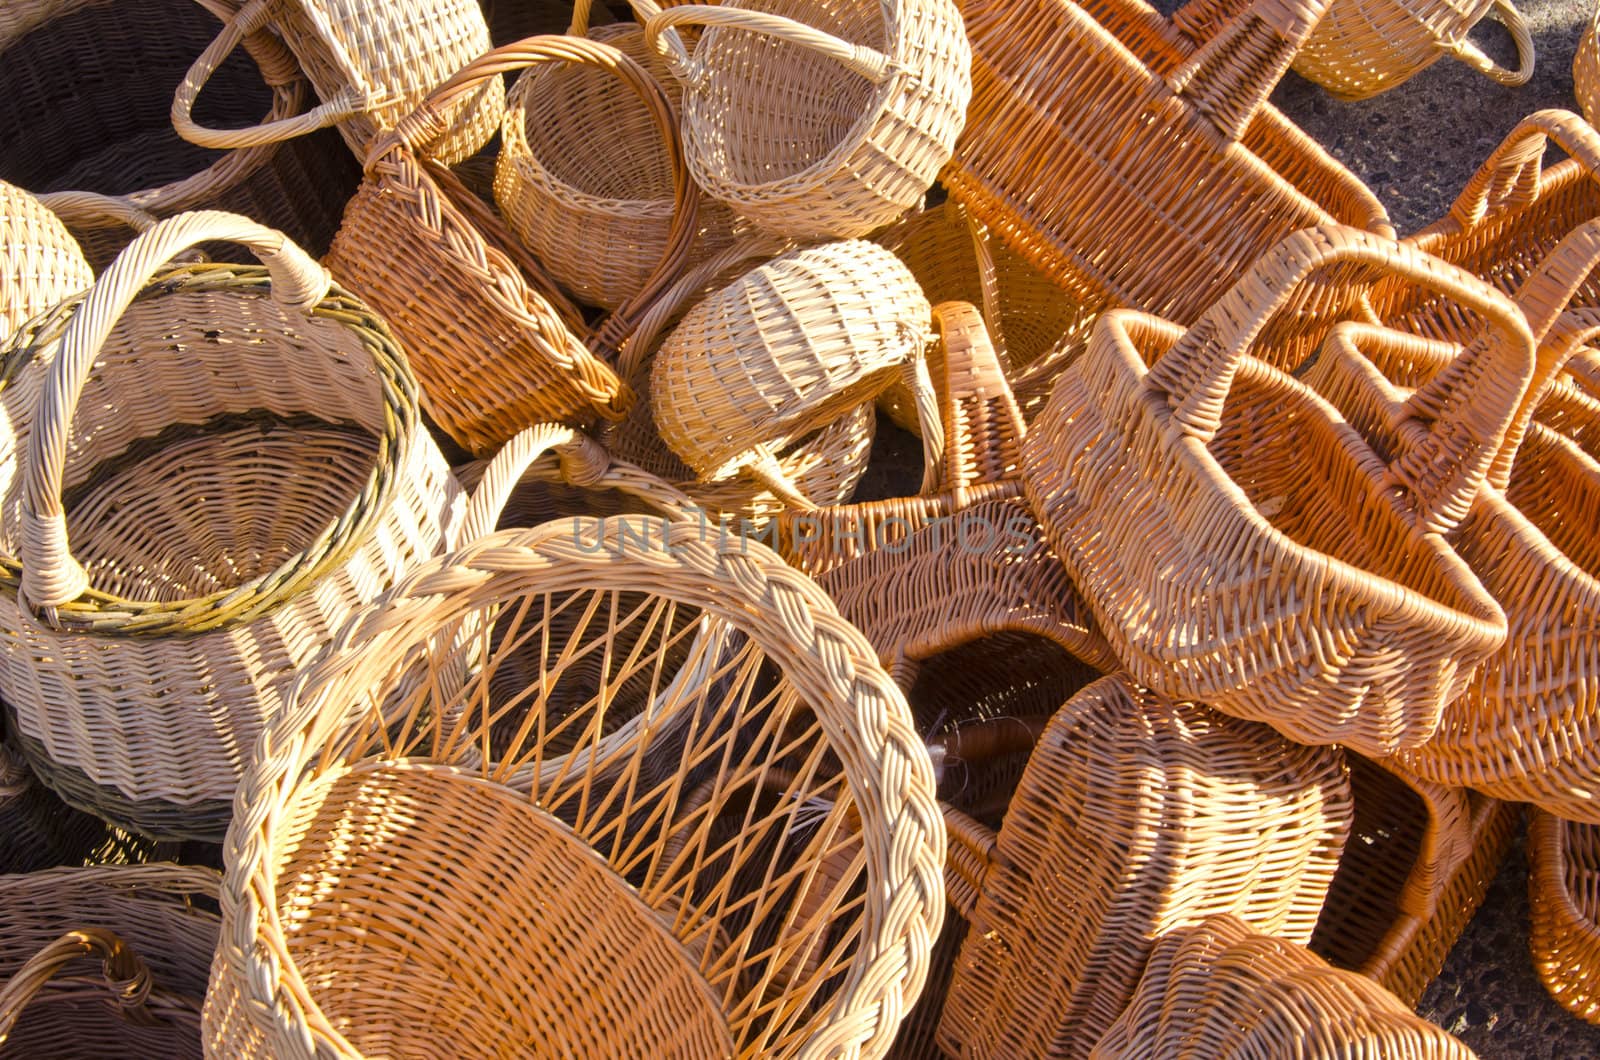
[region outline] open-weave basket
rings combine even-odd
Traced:
[[[435,423],[473,455],[486,456],[523,428],[538,422],[585,423],[596,418],[617,420],[634,398],[613,367],[584,344],[584,322],[537,261],[522,249],[489,205],[469,192],[449,171],[429,160],[454,102],[508,73],[539,64],[572,63],[600,68],[630,84],[658,119],[670,125],[670,105],[644,69],[610,45],[577,37],[547,35],[493,50],[464,67],[370,149],[366,179],[347,207],[342,226],[324,262],[337,278],[382,312],[403,342],[424,391],[426,410]],[[696,195],[686,173],[678,166],[673,234],[650,282],[591,339],[597,350],[608,356],[636,322],[636,315],[670,285],[690,246],[697,218]]]
[[[231,214],[198,212],[167,220],[139,237],[90,290],[25,325],[0,356],[0,502],[0,635],[5,645],[0,687],[11,715],[10,737],[40,776],[69,802],[159,838],[221,838],[235,784],[259,725],[276,710],[286,681],[349,612],[387,587],[401,571],[452,541],[459,493],[417,412],[415,386],[397,342],[366,306],[330,284],[326,272],[280,234]],[[208,239],[242,242],[267,265],[199,265],[160,270],[173,255]]]
[[[1344,843],[1351,816],[1350,790],[1339,750],[1293,745],[1269,728],[1143,692],[1119,675],[1091,683],[1058,709],[1041,736],[997,834],[947,808],[951,847],[948,894],[968,926],[940,1026],[939,1042],[949,1052],[968,1057],[1082,1056],[1128,1005],[1151,947],[1163,933],[1219,912],[1235,913],[1259,928],[1301,943],[1310,937]]]
[[[1301,946],[1261,932],[1233,915],[1220,915],[1165,935],[1154,948],[1138,989],[1126,1011],[1092,1049],[1091,1060],[1233,1060],[1292,1056],[1300,1060],[1475,1060],[1473,1051],[1443,1030],[1416,1015],[1392,995],[1361,977],[1332,969]]]
[[[974,50],[975,89],[967,129],[941,178],[955,198],[1025,258],[1065,287],[1081,305],[1115,303],[1190,324],[1259,256],[1295,229],[1336,221],[1393,236],[1384,208],[1359,180],[1265,102],[1326,4],[1321,0],[1257,0],[1198,50],[1143,0],[967,0],[962,7]],[[1307,319],[1344,312],[1355,292],[1332,283],[1304,288],[1297,311]]]
[[[25,320],[92,285],[94,275],[75,240],[55,215],[25,190],[0,181],[0,343]]]
[[[0,8],[0,178],[35,192],[81,190],[128,197],[130,205],[159,216],[200,208],[236,211],[280,230],[315,253],[323,251],[337,226],[340,210],[359,179],[359,168],[331,132],[289,144],[225,153],[200,149],[176,137],[169,115],[172,94],[194,56],[238,8],[229,0],[17,0]],[[311,92],[289,51],[268,34],[254,34],[245,41],[247,53],[221,70],[205,109],[214,120],[236,122],[288,118],[301,112]],[[133,235],[111,217],[69,223],[91,265],[103,269]]]
[[[112,1055],[180,1060],[201,1057],[200,1011],[219,928],[218,915],[194,903],[212,903],[218,895],[218,876],[214,870],[163,863],[135,866],[57,869],[0,877],[0,1057],[99,1060]]]
[[[718,543],[693,522],[624,516],[495,533],[425,567],[338,633],[258,748],[230,835],[222,936],[205,1014],[207,1045],[216,1055],[290,1057],[425,1053],[484,1055],[882,1056],[926,975],[928,947],[942,915],[944,842],[928,759],[901,698],[866,642],[811,581],[757,544]]]
[[[489,32],[477,0],[248,0],[194,62],[171,99],[171,121],[178,134],[193,144],[218,149],[237,149],[281,142],[333,125],[358,157],[365,157],[369,145],[383,131],[393,127],[436,87],[491,47]],[[211,129],[197,123],[193,113],[199,94],[233,49],[252,33],[274,31],[288,44],[322,102],[309,112],[244,128]],[[436,159],[450,165],[476,154],[498,131],[505,102],[505,86],[496,78],[457,102],[441,119],[447,127],[432,144]]]
[[[1600,1024],[1600,990],[1596,986],[1600,972],[1600,838],[1600,828],[1533,811],[1528,835],[1529,887],[1531,929],[1530,944],[1535,969],[1550,995],[1572,1014],[1591,1023]]]
[[[918,204],[948,159],[965,120],[972,89],[971,50],[955,0],[735,0],[715,6],[682,3],[661,11],[652,0],[632,0],[652,47],[664,52],[670,72],[683,83],[682,115],[686,153],[696,183],[743,217],[771,231],[809,240],[862,238]],[[691,54],[675,27],[706,26]]]
[[[1441,535],[1466,513],[1532,373],[1533,349],[1526,322],[1509,300],[1473,278],[1402,245],[1354,229],[1331,227],[1294,234],[1265,256],[1190,330],[1121,309],[1101,316],[1087,353],[1064,373],[1024,446],[1024,481],[1030,501],[1116,652],[1136,679],[1171,696],[1195,699],[1236,716],[1265,721],[1303,743],[1337,743],[1376,756],[1419,745],[1433,735],[1444,707],[1506,637],[1506,616]],[[1487,319],[1485,340],[1466,358],[1439,406],[1427,406],[1419,443],[1389,466],[1308,386],[1250,356],[1266,323],[1292,300],[1301,279],[1328,266],[1364,266],[1446,292]]]

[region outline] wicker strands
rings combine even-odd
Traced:
[[[1535,970],[1551,996],[1574,1015],[1591,1023],[1600,1023],[1600,996],[1596,989],[1596,969],[1600,967],[1600,914],[1595,895],[1600,892],[1600,833],[1594,825],[1573,822],[1535,811],[1532,815],[1528,838],[1531,920],[1530,943]]]
[[[1340,742],[1362,753],[1382,756],[1432,737],[1444,707],[1505,638],[1506,617],[1440,535],[1464,515],[1532,375],[1533,349],[1526,323],[1509,300],[1458,270],[1428,260],[1410,248],[1344,227],[1295,233],[1262,259],[1192,330],[1125,310],[1102,316],[1085,357],[1066,371],[1024,446],[1024,481],[1030,501],[1117,654],[1137,679],[1172,696],[1192,697],[1236,716],[1266,721],[1300,742]],[[1493,324],[1429,415],[1433,428],[1390,469],[1311,389],[1248,355],[1263,327],[1294,295],[1299,279],[1329,265],[1377,267],[1450,294]],[[1396,475],[1413,486],[1403,494],[1390,489]]]
[[[1155,947],[1131,1004],[1090,1053],[1093,1060],[1244,1060],[1248,1058],[1293,1056],[1305,1060],[1473,1060],[1475,1054],[1460,1041],[1414,1014],[1390,994],[1361,977],[1334,970],[1298,945],[1260,932],[1235,916],[1221,915],[1165,935]]]
[[[172,125],[186,141],[210,148],[231,149],[271,144],[335,125],[359,158],[380,132],[393,127],[436,87],[491,47],[489,32],[477,0],[398,0],[376,4],[360,0],[248,0],[193,64],[174,95],[171,107]],[[281,34],[324,102],[307,113],[238,130],[201,127],[192,116],[198,96],[214,73],[246,36],[270,28]],[[505,102],[504,84],[493,79],[440,115],[445,128],[432,144],[436,158],[446,165],[468,158],[485,145],[499,127]]]
[[[1118,675],[1090,684],[1057,710],[1039,741],[997,836],[948,810],[952,854],[950,896],[969,925],[940,1027],[940,1045],[957,1055],[977,1057],[1084,1056],[1130,1001],[1151,947],[1165,931],[1226,911],[1295,942],[1309,938],[1345,840],[1352,806],[1339,751],[1293,745],[1266,727],[1139,691]]]
[[[0,1058],[50,1057],[59,1060],[101,1060],[110,1056],[200,1058],[199,1017],[219,928],[218,916],[193,905],[194,899],[215,900],[219,878],[212,870],[161,863],[141,866],[57,869],[22,875],[0,876]]]
[[[882,1056],[926,975],[928,947],[942,915],[944,846],[929,763],[902,699],[864,641],[812,582],[757,544],[717,546],[692,522],[626,516],[497,533],[429,566],[338,634],[258,750],[229,842],[224,929],[204,1018],[209,1052],[221,1056],[505,1055]],[[462,675],[459,631],[493,615],[493,641]]]
[[[107,828],[99,819],[65,805],[37,781],[20,758],[0,744],[0,873],[22,873],[64,864],[78,863],[106,838]]]
[[[93,282],[93,274],[74,239],[54,214],[25,191],[0,181],[0,343],[19,324],[67,297],[87,289]]]
[[[897,378],[909,378],[917,394],[930,476],[944,440],[924,359],[931,309],[913,276],[895,256],[875,244],[853,240],[790,252],[748,272],[691,309],[664,342],[651,369],[652,408],[660,436],[703,479],[717,481],[749,468],[780,497],[801,508],[816,507],[786,476],[771,447],[817,430],[880,394]]]
[[[1600,5],[1597,5],[1595,14],[1586,25],[1580,38],[1574,57],[1571,71],[1575,96],[1585,117],[1591,124],[1600,118],[1600,42],[1597,38],[1597,23],[1600,19]]]
[[[664,51],[670,71],[684,84],[682,115],[686,153],[696,183],[743,217],[771,231],[810,240],[862,238],[918,205],[949,157],[964,122],[972,90],[972,53],[954,0],[767,0],[710,5],[682,4],[661,11],[652,0],[632,0],[652,47]],[[676,28],[687,26],[707,26],[691,55]]]
[[[1265,103],[1270,91],[1326,5],[1320,1],[1263,0],[1250,6],[1198,51],[1143,0],[1026,0],[968,0],[962,8],[974,50],[975,89],[967,130],[942,178],[954,197],[1015,250],[1089,306],[1112,302],[1189,324],[1221,296],[1248,265],[1293,230],[1334,220],[1392,236],[1383,206],[1357,179]],[[1300,311],[1307,319],[1343,312],[1355,293],[1337,284],[1307,286]]]
[[[325,271],[277,233],[227,213],[194,213],[165,221],[138,238],[86,295],[67,302],[18,331],[3,359],[3,411],[0,623],[6,647],[0,689],[12,714],[11,738],[40,777],[67,799],[122,825],[163,838],[220,838],[244,754],[297,668],[350,610],[383,590],[401,571],[449,543],[459,517],[457,489],[417,414],[414,383],[397,344],[368,308],[330,285]],[[267,266],[199,265],[157,273],[172,255],[207,240],[239,240]]]

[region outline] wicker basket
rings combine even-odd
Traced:
[[[172,100],[171,120],[178,134],[193,144],[216,149],[236,149],[277,143],[334,125],[357,156],[363,158],[379,133],[393,127],[436,87],[491,47],[489,32],[477,0],[389,0],[376,4],[363,0],[248,0],[187,71]],[[271,29],[282,35],[324,102],[306,113],[245,128],[215,129],[199,125],[192,114],[200,93],[231,52],[249,35]],[[476,154],[498,131],[505,102],[505,85],[495,78],[440,115],[444,128],[431,144],[435,158],[448,165]]]
[[[243,757],[298,667],[348,612],[384,589],[405,568],[450,543],[459,508],[458,489],[417,415],[414,383],[394,338],[360,302],[330,287],[326,273],[280,234],[228,213],[193,213],[169,219],[138,238],[88,293],[34,319],[14,336],[0,368],[6,428],[0,438],[5,523],[0,528],[0,623],[6,647],[0,687],[12,716],[11,738],[43,780],[71,803],[158,838],[221,838]],[[158,272],[173,254],[205,240],[242,241],[267,267],[198,265]]]
[[[298,243],[320,254],[337,227],[340,209],[359,181],[359,167],[331,132],[286,145],[262,147],[224,154],[199,149],[178,139],[169,120],[171,94],[194,56],[238,8],[229,0],[15,0],[0,10],[0,178],[35,191],[85,190],[128,197],[130,205],[160,216],[201,208],[232,210],[284,231]],[[288,118],[298,113],[311,93],[289,52],[268,34],[255,34],[245,41],[248,54],[225,66],[205,110],[210,118],[232,122]],[[98,271],[110,263],[133,234],[112,216],[69,223],[90,264]]]
[[[1591,1023],[1600,1024],[1600,995],[1596,989],[1596,971],[1600,966],[1600,909],[1596,908],[1597,879],[1600,875],[1600,832],[1594,825],[1573,822],[1535,811],[1532,815],[1528,838],[1528,858],[1530,866],[1531,952],[1538,975],[1553,998],[1574,1015]]]
[[[703,1056],[882,1055],[925,976],[928,947],[942,915],[944,845],[928,759],[900,696],[862,638],[809,579],[757,545],[716,545],[696,523],[626,516],[497,533],[428,566],[338,634],[258,749],[230,838],[224,931],[206,1009],[207,1046],[218,1055],[286,1057],[406,1053]],[[462,681],[457,631],[492,615],[496,643]]]
[[[950,810],[950,898],[969,925],[940,1026],[939,1044],[957,1055],[975,1057],[1083,1056],[1131,1000],[1147,955],[1160,934],[1217,913],[1236,913],[1259,928],[1298,942],[1309,938],[1335,869],[1351,815],[1349,788],[1339,750],[1292,745],[1269,728],[1141,692],[1118,675],[1093,682],[1059,709],[1039,740],[998,834]]]
[[[975,90],[966,131],[941,179],[976,218],[1085,305],[1114,303],[1191,324],[1262,254],[1295,229],[1336,221],[1393,236],[1384,208],[1361,182],[1266,103],[1267,97],[1326,5],[1322,0],[1258,0],[1199,50],[1190,45],[1169,22],[1140,0],[966,0],[962,8],[974,50]],[[1343,315],[1357,294],[1345,284],[1304,287],[1295,311],[1304,320]]]
[[[195,900],[212,902],[218,894],[218,875],[211,870],[164,863],[130,867],[66,868],[0,877],[0,1057],[50,1057],[56,1060],[101,1060],[109,1056],[201,1058],[200,1010],[219,927],[218,915],[195,906]]]
[[[1464,515],[1532,373],[1533,350],[1526,323],[1512,303],[1477,280],[1403,246],[1350,228],[1297,232],[1268,254],[1190,330],[1126,310],[1102,316],[1085,357],[1068,369],[1027,439],[1023,465],[1028,497],[1115,651],[1136,679],[1171,696],[1197,699],[1225,712],[1270,723],[1302,743],[1340,743],[1362,753],[1382,756],[1431,738],[1444,708],[1506,636],[1506,616],[1440,535]],[[1433,429],[1389,468],[1325,401],[1303,384],[1250,356],[1264,324],[1294,298],[1299,279],[1329,265],[1375,268],[1445,292],[1486,318],[1492,327],[1460,374],[1467,384],[1427,417]],[[1413,487],[1394,490],[1395,476]]]
[[[89,814],[68,807],[38,782],[21,759],[0,744],[0,874],[23,873],[65,864],[78,864],[107,838],[106,824]]]
[[[0,181],[0,343],[20,324],[62,300],[91,286],[95,278],[77,243],[54,213],[26,191]]]
[[[1438,1027],[1420,1018],[1392,995],[1360,977],[1336,971],[1298,945],[1259,932],[1235,916],[1221,915],[1164,936],[1151,952],[1150,960],[1130,1006],[1094,1047],[1091,1060],[1175,1060],[1198,1057],[1217,1060],[1294,1056],[1299,1060],[1475,1060],[1472,1050]]]
[[[632,0],[652,47],[662,51],[674,76],[684,83],[683,118],[685,149],[695,182],[742,217],[773,232],[810,240],[862,238],[921,203],[960,134],[972,93],[971,50],[954,0],[759,0],[735,0],[718,6],[682,4],[661,11],[653,0]],[[709,26],[690,54],[675,27]]]
[[[1575,97],[1585,118],[1592,124],[1600,117],[1600,43],[1597,39],[1597,28],[1600,24],[1600,5],[1596,5],[1595,13],[1586,24],[1576,49],[1571,70]]]
[[[537,261],[522,249],[489,205],[473,195],[444,168],[428,160],[432,142],[446,130],[439,114],[483,83],[528,66],[565,62],[600,68],[626,80],[661,116],[671,109],[645,70],[610,45],[576,37],[532,37],[481,56],[440,87],[394,132],[372,147],[367,178],[351,202],[325,263],[337,277],[383,313],[405,344],[434,422],[473,455],[486,456],[526,426],[541,422],[587,423],[595,418],[619,420],[634,398],[614,369],[580,340],[584,322]],[[672,239],[651,281],[589,341],[602,355],[610,357],[637,321],[637,315],[670,285],[688,252],[697,222],[696,194],[680,167]]]

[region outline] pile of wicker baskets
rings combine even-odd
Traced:
[[[0,348],[0,1056],[1467,1057],[1468,1047],[1410,1012],[1481,900],[1532,804],[1533,963],[1561,1004],[1600,1024],[1600,314],[1600,133],[1564,110],[1525,117],[1435,222],[1401,240],[1375,194],[1267,101],[1290,67],[1350,99],[1389,89],[1447,53],[1510,85],[1531,74],[1531,36],[1508,0],[1492,6],[1519,46],[1520,70],[1502,70],[1465,36],[1492,5],[1361,0],[1194,0],[1170,19],[1140,0],[732,0],[718,4],[424,0],[26,0],[0,13]],[[1591,31],[1574,74],[1582,98],[1600,81]]]

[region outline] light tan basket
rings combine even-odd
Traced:
[[[1299,945],[1260,932],[1235,916],[1220,915],[1166,935],[1155,946],[1132,1003],[1089,1054],[1092,1060],[1178,1060],[1203,1056],[1209,1060],[1239,1060],[1268,1056],[1293,1056],[1302,1060],[1475,1060],[1473,1051],[1443,1030],[1416,1015],[1392,995],[1359,976],[1336,971]]]
[[[5,350],[0,395],[6,426],[0,437],[0,632],[6,645],[0,688],[12,717],[8,735],[40,776],[69,802],[159,838],[221,838],[244,755],[297,669],[350,610],[384,590],[406,568],[451,543],[459,516],[459,492],[417,413],[415,385],[399,347],[370,309],[330,285],[326,272],[280,234],[233,215],[202,212],[169,219],[139,237],[89,291],[25,325]],[[161,271],[172,255],[208,239],[242,242],[267,266],[199,265]]]
[[[942,915],[944,843],[929,762],[901,697],[863,639],[810,580],[758,545],[708,541],[694,522],[625,516],[496,533],[430,565],[339,632],[258,749],[231,834],[223,933],[205,1012],[207,1046],[214,1055],[278,1058],[402,1053],[711,1056],[881,1056],[926,976],[928,948]],[[490,618],[493,644],[463,671],[460,634]]]
[[[200,1011],[219,928],[218,915],[196,906],[196,899],[213,903],[219,891],[216,871],[172,864],[57,869],[22,875],[0,876],[0,1058],[52,1057],[56,1060],[99,1060],[111,1056],[152,1057],[174,1060],[201,1057]]]
[[[1296,942],[1309,939],[1351,823],[1350,792],[1339,750],[1293,745],[1269,728],[1139,691],[1120,675],[1089,684],[1058,710],[1040,738],[998,834],[947,808],[951,847],[948,893],[969,925],[939,1029],[940,1046],[956,1055],[974,1057],[1082,1057],[1129,1003],[1152,945],[1167,931],[1225,911]]]
[[[1354,229],[1331,227],[1294,234],[1263,258],[1190,330],[1129,310],[1102,315],[1085,357],[1066,371],[1024,445],[1024,482],[1030,501],[1117,654],[1136,679],[1169,695],[1196,699],[1231,714],[1267,722],[1302,743],[1336,742],[1373,756],[1416,746],[1434,734],[1444,707],[1506,638],[1506,616],[1441,536],[1465,514],[1531,376],[1534,352],[1526,323],[1511,301],[1470,276],[1401,245]],[[1398,275],[1455,298],[1487,320],[1486,340],[1462,363],[1461,384],[1428,410],[1429,431],[1391,468],[1324,401],[1303,384],[1250,355],[1265,324],[1295,297],[1300,280],[1322,268],[1359,266]]]
[[[660,10],[652,0],[632,0],[653,48],[663,49],[670,71],[684,83],[683,114],[685,148],[696,183],[743,218],[777,233],[810,240],[862,238],[918,204],[949,157],[964,122],[972,90],[971,50],[954,0],[736,0],[716,6],[685,4]],[[691,56],[675,27],[707,25]]]
[[[335,125],[357,156],[363,158],[378,133],[393,127],[436,87],[491,47],[489,32],[477,0],[390,0],[375,4],[365,0],[249,0],[197,60],[175,92],[171,119],[179,135],[193,144],[218,149],[236,149],[280,142]],[[306,113],[246,128],[221,130],[202,127],[192,117],[198,95],[229,54],[250,34],[271,29],[282,35],[324,102]],[[433,143],[434,157],[448,165],[476,154],[498,130],[505,102],[504,85],[495,78],[458,103],[442,118],[447,128]]]
[[[1531,919],[1530,945],[1535,969],[1549,994],[1573,1015],[1590,1023],[1600,1024],[1600,991],[1595,987],[1600,966],[1600,912],[1595,897],[1600,890],[1600,830],[1594,825],[1565,820],[1534,810],[1528,836],[1528,848]]]
[[[71,295],[87,289],[95,279],[76,242],[55,214],[24,190],[0,181],[0,342],[26,320]]]

